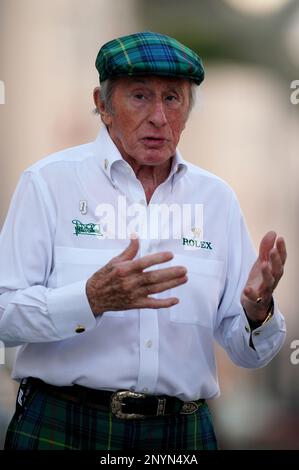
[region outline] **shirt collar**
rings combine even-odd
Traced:
[[[118,149],[111,138],[107,129],[105,125],[102,125],[99,133],[95,141],[96,150],[96,154],[99,161],[101,167],[109,179],[112,180],[111,169],[115,161],[122,161],[123,159]]]
[[[100,165],[103,170],[109,179],[113,181],[111,170],[113,166],[116,162],[124,162],[120,165],[126,165],[130,168],[129,164],[123,159],[117,147],[111,138],[107,129],[103,124],[95,141],[96,150],[96,154],[99,160]],[[185,161],[177,149],[173,158],[171,169],[168,177],[166,181],[170,180],[172,177],[172,181],[177,180],[184,176],[188,168],[188,162]]]
[[[172,164],[170,172],[168,179],[175,177],[176,180],[181,178],[186,172],[188,168],[188,162],[185,161],[182,157],[178,149],[176,149],[176,151],[172,161]]]

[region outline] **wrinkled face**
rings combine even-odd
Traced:
[[[189,109],[190,84],[188,80],[152,76],[148,77],[125,77],[117,80],[112,97],[112,112],[105,111],[103,119],[108,128],[111,137],[125,160],[134,159],[138,164],[147,165],[161,165],[174,155],[181,133],[185,126]]]

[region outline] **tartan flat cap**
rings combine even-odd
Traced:
[[[157,75],[190,79],[198,85],[204,80],[204,71],[201,59],[195,52],[175,39],[168,36],[157,33],[146,31],[118,38],[108,42],[102,46],[97,56],[95,64],[100,76],[100,83],[109,78],[125,76],[148,75]]]

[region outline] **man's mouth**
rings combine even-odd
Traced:
[[[147,136],[149,137],[145,137],[141,140],[147,145],[145,146],[152,147],[158,147],[164,145],[164,144],[166,141],[166,139],[162,137],[157,137]]]

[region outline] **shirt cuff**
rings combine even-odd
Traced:
[[[50,290],[47,297],[48,312],[61,339],[67,338],[92,329],[96,326],[96,319],[90,307],[86,294],[86,280],[84,280],[57,288]]]
[[[274,349],[278,347],[278,345],[283,343],[283,338],[286,332],[285,321],[283,316],[280,312],[274,299],[273,314],[269,321],[268,321],[263,325],[251,331],[249,323],[247,318],[245,314],[243,315],[244,327],[248,341],[251,339],[254,348],[260,357],[266,355],[269,351]]]

